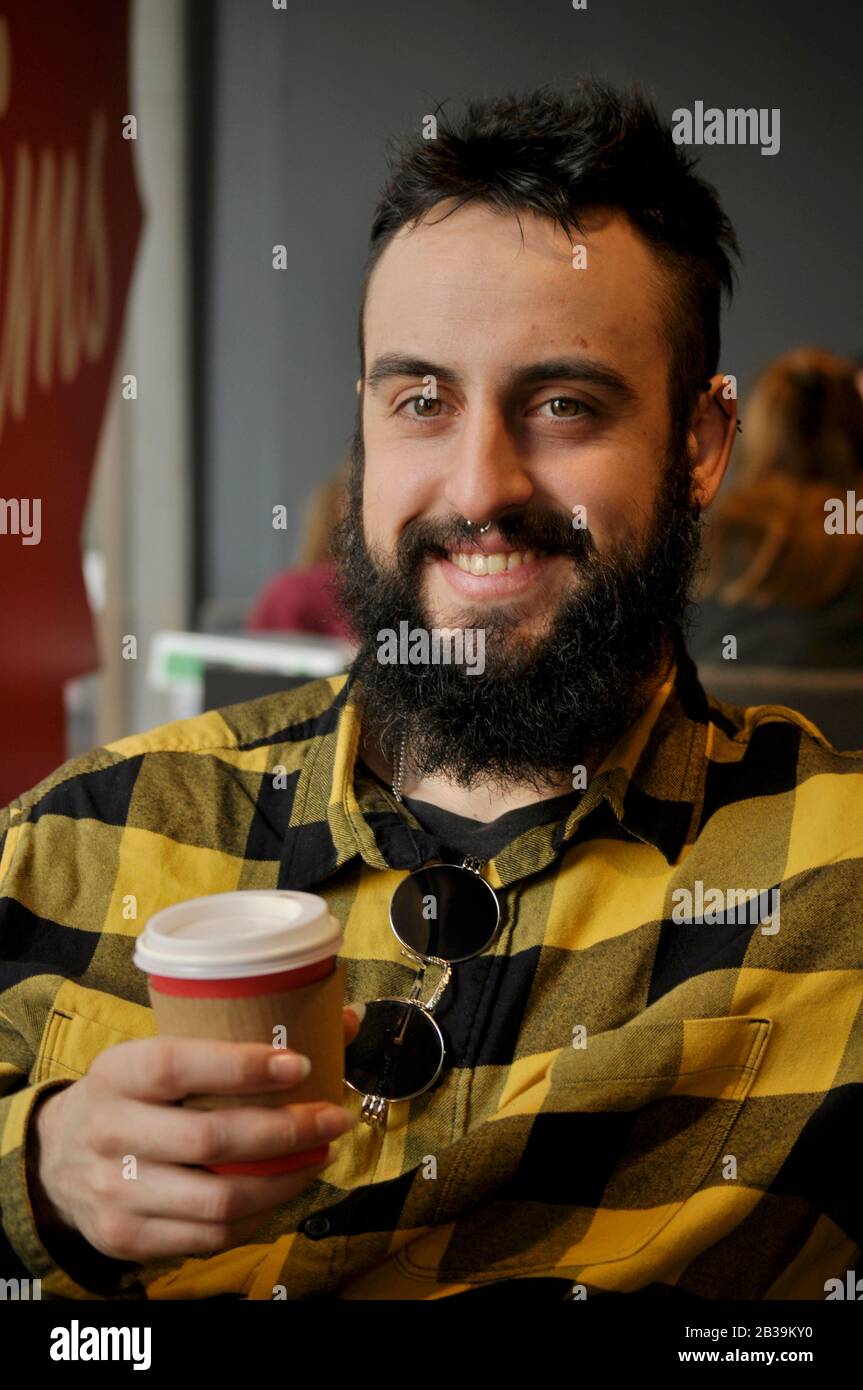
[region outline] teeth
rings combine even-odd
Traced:
[[[488,555],[479,553],[451,552],[447,554],[450,562],[465,572],[478,576],[498,573],[513,570],[537,560],[537,552],[528,549],[524,552],[501,552]]]

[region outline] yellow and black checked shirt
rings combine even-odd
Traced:
[[[298,1199],[274,1211],[252,1243],[211,1254],[134,1266],[98,1259],[87,1277],[59,1268],[38,1239],[23,1162],[28,1120],[36,1094],[80,1077],[104,1048],[154,1032],[145,981],[131,962],[134,937],[153,911],[196,894],[283,886],[322,893],[343,925],[349,999],[405,994],[414,978],[388,925],[388,903],[404,873],[435,857],[436,844],[376,781],[359,774],[356,693],[344,675],[163,727],[74,758],[0,815],[0,1199],[0,1272],[41,1278],[43,1297],[425,1298],[495,1296],[505,1283],[558,1298],[581,1284],[589,1297],[614,1294],[823,1300],[825,1281],[856,1267],[863,1227],[859,1147],[863,1069],[861,930],[863,906],[863,752],[838,753],[804,717],[779,706],[735,709],[706,696],[683,649],[668,681],[603,764],[567,820],[525,831],[485,868],[502,907],[502,931],[488,954],[456,967],[439,1015],[449,1055],[435,1090],[392,1107],[385,1135],[362,1124],[337,1142],[338,1161]],[[697,887],[781,891],[780,931],[770,934],[757,923],[676,924],[673,890]]]

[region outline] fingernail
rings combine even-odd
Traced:
[[[366,1010],[366,1005],[361,1002],[356,1003],[351,1003],[346,1006],[354,1012],[359,1022],[361,1023],[364,1017]]]
[[[306,1055],[295,1053],[277,1054],[270,1059],[270,1073],[272,1077],[280,1081],[297,1082],[304,1080],[308,1077],[311,1071],[311,1061]]]

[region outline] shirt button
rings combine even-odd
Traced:
[[[326,1235],[331,1230],[331,1224],[328,1218],[318,1215],[307,1218],[301,1225],[301,1229],[305,1235],[312,1239],[318,1239]]]

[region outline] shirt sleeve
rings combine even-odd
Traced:
[[[105,1296],[135,1296],[137,1266],[108,1258],[81,1239],[61,1265],[47,1247],[39,1231],[27,1179],[27,1150],[36,1102],[44,1094],[75,1083],[54,1078],[32,1084],[35,1055],[32,1044],[14,1024],[14,1015],[28,1017],[30,1039],[44,1027],[44,1007],[29,977],[0,989],[0,1278],[40,1279],[40,1297],[83,1299]],[[13,857],[19,812],[14,805],[0,810],[0,964],[6,957],[5,938],[9,903],[9,873]],[[8,1004],[14,992],[14,1010]],[[61,1249],[52,1241],[52,1251]]]

